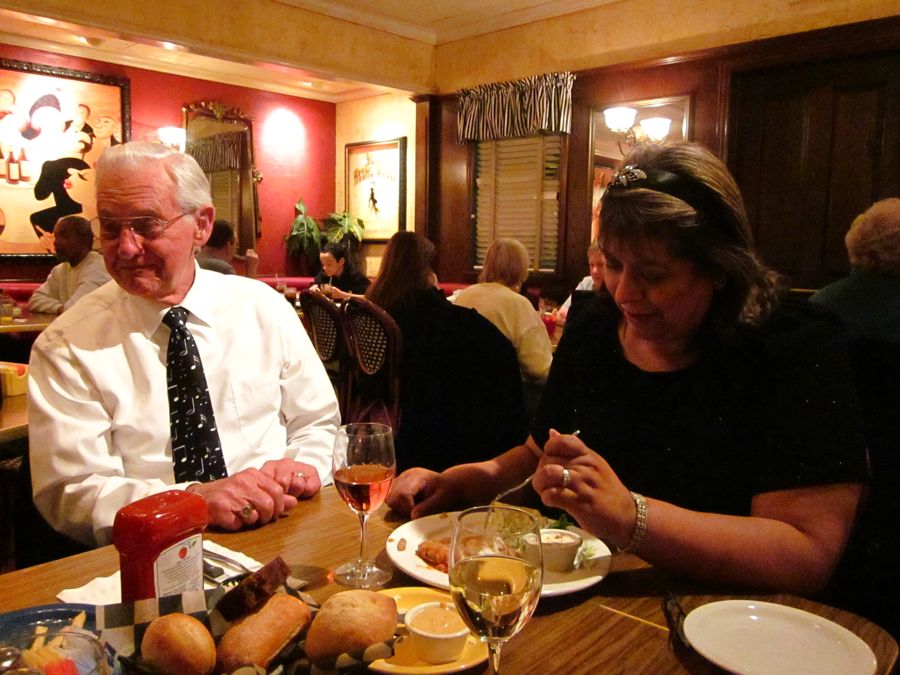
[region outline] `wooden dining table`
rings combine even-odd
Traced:
[[[4,396],[0,405],[0,443],[27,437],[28,433],[28,417],[27,394],[22,394],[14,396]]]
[[[661,602],[667,591],[675,591],[687,611],[713,601],[734,598],[749,598],[800,608],[841,625],[861,638],[877,657],[879,675],[891,673],[898,659],[898,646],[890,634],[868,620],[842,610],[789,594],[740,593],[673,579],[631,554],[615,553],[610,574],[594,586],[566,595],[541,599],[534,616],[502,650],[503,673],[723,673],[693,650],[682,648],[670,637]],[[208,532],[204,535],[222,545],[265,563],[279,555],[292,567],[293,575],[308,581],[306,589],[319,603],[343,588],[332,581],[331,570],[359,553],[359,520],[341,500],[331,485],[314,498],[300,503],[292,512],[269,525],[236,533]],[[114,573],[118,566],[117,551],[110,546],[0,576],[0,612],[56,602],[59,590],[81,586],[95,577]],[[366,542],[369,553],[390,564],[384,547],[392,532],[405,521],[383,507],[370,518]],[[396,569],[388,587],[421,586],[419,582]],[[488,672],[486,662],[469,669],[474,673]]]
[[[49,326],[51,322],[57,318],[58,314],[47,314],[33,313],[26,311],[22,316],[14,318],[10,321],[0,323],[0,334],[9,333],[25,333],[40,332]]]

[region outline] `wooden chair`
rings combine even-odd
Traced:
[[[325,367],[337,395],[342,419],[346,413],[347,377],[348,367],[347,357],[348,353],[341,308],[329,299],[314,291],[305,290],[300,293],[299,299],[303,315],[303,321],[315,349]]]
[[[377,421],[389,424],[396,434],[400,423],[399,393],[400,387],[400,362],[402,350],[402,340],[399,327],[386,311],[365,299],[353,297],[343,303],[344,324],[348,340],[349,360],[345,422]]]

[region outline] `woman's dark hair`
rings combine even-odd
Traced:
[[[701,273],[716,281],[716,290],[702,330],[708,337],[725,338],[741,323],[756,325],[762,322],[778,304],[783,288],[782,278],[763,264],[754,252],[752,235],[740,191],[724,164],[708,150],[691,142],[669,145],[648,145],[639,147],[627,157],[604,193],[601,204],[600,246],[605,252],[610,242],[637,243],[649,240],[663,241],[672,255],[693,261]]]
[[[380,265],[379,273],[366,294],[367,298],[387,311],[393,314],[412,304],[418,296],[433,289],[433,274],[431,266],[435,255],[435,248],[431,241],[414,232],[402,231],[394,234],[389,241]]]
[[[326,253],[332,255],[337,262],[343,259],[347,259],[347,253],[344,247],[338,243],[327,243],[321,248],[321,253]]]

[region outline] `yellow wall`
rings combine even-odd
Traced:
[[[335,210],[343,210],[345,203],[345,144],[364,141],[380,141],[406,137],[406,229],[414,230],[415,172],[416,107],[408,97],[401,95],[384,95],[336,104],[336,127]],[[373,276],[378,272],[383,245],[365,245],[366,275]]]
[[[438,46],[436,50],[435,77],[437,91],[447,93],[477,84],[510,80],[547,72],[566,70],[574,71],[720,46],[900,14],[900,0],[699,0],[626,0],[544,21]]]
[[[122,0],[115,2],[74,3],[69,0],[0,0],[0,6],[147,38],[168,40],[189,46],[197,53],[251,63],[255,61],[287,64],[336,76],[418,93],[449,93],[474,84],[508,80],[556,70],[580,70],[736,43],[900,14],[900,0],[621,0],[557,18],[444,44],[437,47],[272,0]]]
[[[106,2],[72,2],[68,0],[0,0],[0,7],[114,31],[123,35],[171,41],[189,47],[198,54],[250,63],[263,62],[291,65],[341,77],[409,91],[428,92],[434,88],[434,53],[431,45],[302,9],[274,0],[118,0]]]

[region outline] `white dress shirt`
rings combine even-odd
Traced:
[[[111,279],[101,255],[94,251],[90,251],[81,262],[74,266],[67,262],[61,263],[52,269],[46,281],[33,292],[29,300],[29,307],[32,312],[56,314],[63,308],[67,310],[83,296],[100,287]]]
[[[114,282],[89,295],[45,330],[34,344],[30,364],[29,393],[29,431],[34,502],[47,520],[58,530],[88,545],[109,543],[117,509],[140,498],[172,488],[185,488],[189,483],[175,484],[172,460],[166,366],[169,329],[160,321],[170,306],[127,294]],[[201,355],[228,473],[262,465],[266,460],[289,457],[314,465],[324,483],[330,480],[333,439],[339,421],[338,404],[328,376],[292,306],[264,283],[237,276],[228,276],[196,268],[195,281],[181,305],[189,311],[188,323]]]
[[[591,291],[595,290],[594,283],[592,277],[589,275],[582,279],[574,289],[576,291]],[[569,311],[572,301],[572,295],[570,295],[560,308],[560,312],[566,313]]]
[[[552,360],[552,348],[547,331],[538,313],[527,298],[502,284],[492,282],[475,284],[464,289],[455,297],[454,304],[474,309],[496,326],[512,343],[516,351],[523,380],[543,384],[546,380]]]

